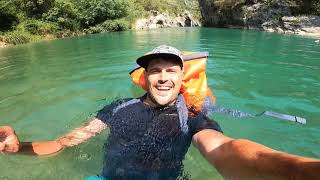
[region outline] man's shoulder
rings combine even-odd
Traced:
[[[128,107],[131,105],[141,102],[141,99],[139,98],[118,98],[114,100],[110,103],[102,108],[102,110],[107,111],[105,110],[112,111],[114,113],[123,108]]]
[[[114,111],[114,113],[121,109],[126,108],[124,107],[129,107],[129,106],[140,102],[142,101],[138,98],[127,98],[125,99],[120,99],[115,102],[114,100],[113,104],[114,103],[113,113]]]
[[[96,117],[101,120],[106,121],[110,120],[112,116],[114,116],[119,110],[123,109],[127,109],[127,107],[133,107],[130,105],[133,105],[140,102],[140,99],[138,98],[119,98],[112,101],[112,102],[105,106],[97,112],[97,113]]]
[[[114,105],[112,104],[116,105],[119,105],[125,103],[134,99],[137,99],[135,98],[130,97],[128,98],[119,98],[112,100],[110,104],[107,105]]]

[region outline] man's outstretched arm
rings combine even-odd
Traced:
[[[267,147],[248,140],[240,139],[233,139],[225,136],[221,133],[213,130],[206,129],[196,133],[193,137],[193,142],[206,159],[219,171],[224,178],[229,179],[253,179],[292,180],[311,180],[319,178],[320,166],[320,160],[292,155],[271,149]]]
[[[52,141],[38,142],[25,142],[17,143],[19,146],[19,148],[16,148],[15,151],[9,151],[1,147],[9,147],[8,141],[5,141],[5,139],[9,139],[9,137],[3,135],[3,142],[0,138],[0,152],[14,152],[33,155],[44,155],[53,154],[58,152],[62,150],[66,147],[69,147],[77,145],[89,139],[102,131],[107,127],[105,123],[98,119],[94,118],[87,123],[80,127],[75,129],[69,133],[57,139]],[[13,136],[17,137],[14,133],[10,133],[15,131],[10,127],[11,131],[7,131],[11,138]]]
[[[58,138],[56,141],[60,143],[63,147],[71,147],[79,144],[102,132],[103,130],[107,128],[107,125],[103,122],[100,120],[96,118],[94,118],[82,126],[78,128],[75,129],[69,133],[63,136]]]

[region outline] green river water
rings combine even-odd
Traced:
[[[236,138],[246,138],[263,144],[275,149],[299,155],[320,158],[320,44],[315,43],[315,39],[295,36],[289,36],[263,32],[222,29],[194,28],[180,28],[143,31],[132,31],[101,34],[36,43],[0,49],[0,125],[10,125],[14,127],[21,141],[40,141],[53,139],[77,127],[104,105],[119,97],[135,97],[140,95],[144,92],[133,85],[127,73],[135,66],[135,59],[144,53],[161,44],[166,44],[174,46],[182,50],[197,51],[208,51],[210,55],[207,67],[208,82],[217,97],[217,105],[241,110],[246,112],[257,113],[268,110],[305,117],[307,121],[307,125],[301,125],[268,117],[246,118],[239,119],[219,114],[214,115],[215,120],[220,124],[226,135]],[[67,149],[55,156],[40,157],[21,155],[0,155],[0,180],[41,179],[53,179],[79,180],[101,172],[103,157],[103,145],[109,132],[105,132],[89,141],[76,147]],[[184,163],[186,171],[191,175],[192,179],[222,179],[215,169],[206,162],[194,147],[190,147]]]

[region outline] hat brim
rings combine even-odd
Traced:
[[[142,56],[136,60],[137,64],[142,67],[145,68],[146,68],[152,59],[155,59],[160,58],[165,59],[176,60],[182,68],[183,64],[183,60],[180,56],[168,53],[158,53],[156,54],[149,54]]]

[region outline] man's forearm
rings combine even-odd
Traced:
[[[69,147],[77,145],[85,141],[99,133],[106,128],[106,126],[103,122],[96,118],[89,121],[89,122],[84,125],[57,139],[52,141],[32,142],[21,142],[20,144],[18,153],[26,154],[31,155],[49,155],[58,153],[66,147]]]
[[[226,138],[220,145],[214,139],[217,135],[208,131],[201,134],[200,140],[196,144],[199,149],[209,162],[212,163],[223,176],[228,179],[280,179],[296,180],[317,179],[318,177],[318,172],[320,172],[320,160],[292,155],[274,150],[260,144],[258,144],[248,140]]]
[[[69,147],[77,145],[89,139],[102,131],[107,128],[106,124],[105,124],[100,120],[96,118],[94,118],[94,119],[90,121],[83,126],[75,129],[69,133],[61,137],[56,140],[58,142],[64,147]]]
[[[40,142],[21,142],[19,151],[17,152],[21,154],[32,155],[40,155],[38,156],[46,155],[50,155],[55,154],[63,150],[63,146],[59,143],[56,141],[44,141]]]
[[[221,174],[225,174],[228,175],[230,171],[237,172],[238,175],[230,177],[233,179],[237,179],[239,177],[247,178],[268,179],[286,179],[295,180],[299,179],[303,180],[310,179],[317,179],[320,168],[320,161],[315,159],[307,158],[291,155],[277,151],[271,149],[259,144],[247,140],[243,140],[233,140],[229,142],[224,144],[218,149],[214,150],[209,153],[212,160],[211,161],[216,165],[217,169],[221,170]],[[217,153],[221,155],[218,151],[225,151],[223,157],[219,158],[214,158]],[[224,163],[228,161],[232,163]]]

